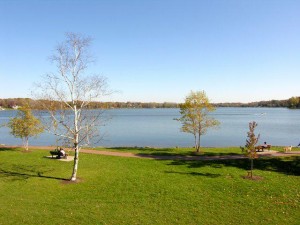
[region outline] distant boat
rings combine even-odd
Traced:
[[[265,113],[255,113],[255,115],[259,116],[263,116],[267,114],[268,113],[263,112]]]

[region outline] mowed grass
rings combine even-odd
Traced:
[[[154,155],[173,156],[177,155],[184,156],[190,156],[195,154],[195,149],[193,148],[181,148],[176,147],[172,148],[165,148],[143,147],[116,147],[108,148],[98,147],[93,149],[103,151],[125,152],[130,152],[136,154]],[[222,148],[208,147],[201,147],[199,155],[213,156],[216,155],[234,155],[243,154],[240,148],[241,147],[226,147]]]
[[[102,151],[125,152],[130,152],[136,154],[140,154],[162,156],[173,156],[177,155],[184,156],[188,156],[195,155],[195,149],[193,148],[185,148],[179,147],[169,148],[165,148],[143,147],[117,147],[107,148],[101,147],[97,147],[92,149]],[[238,155],[244,154],[241,149],[240,147],[234,146],[232,147],[201,147],[200,152],[198,155],[213,156]],[[283,147],[281,146],[272,146],[271,150],[280,151],[278,152],[283,152]],[[298,148],[294,148],[293,150],[298,150]]]
[[[72,162],[65,162],[44,158],[49,152],[42,150],[35,150],[27,154],[17,149],[9,149],[1,148],[0,153],[0,224],[299,224],[300,212],[300,157],[280,158],[266,158],[255,160],[255,168],[254,175],[263,177],[263,180],[255,181],[242,178],[249,167],[249,160],[197,161],[161,160],[130,158],[85,154],[80,155],[79,169],[78,176],[81,182],[70,184],[64,180],[70,177],[72,170]]]

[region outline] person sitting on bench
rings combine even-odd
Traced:
[[[66,153],[65,152],[61,147],[59,150],[59,152],[56,158],[59,159],[65,157]]]
[[[261,146],[265,149],[266,148],[268,148],[267,142],[263,142],[265,143]]]

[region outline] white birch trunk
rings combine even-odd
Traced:
[[[77,177],[78,164],[79,160],[79,148],[78,143],[75,143],[74,146],[75,150],[74,148],[75,152],[74,160],[73,169],[72,176],[70,180],[72,181],[76,181]],[[77,136],[77,141],[78,139],[78,134]]]
[[[78,113],[76,105],[74,107],[74,133],[75,131],[74,138],[74,147],[75,153],[74,158],[74,162],[72,176],[70,180],[72,181],[76,181],[77,177],[77,173],[79,160],[79,137],[78,120]]]

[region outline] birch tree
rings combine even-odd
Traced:
[[[180,110],[181,118],[176,119],[182,123],[181,131],[193,134],[195,143],[196,152],[200,152],[200,141],[201,135],[205,135],[209,128],[218,127],[220,123],[215,119],[208,114],[214,111],[215,109],[210,102],[205,92],[201,91],[195,92],[191,91],[191,92],[186,98],[184,103],[180,105]]]
[[[89,51],[91,39],[75,33],[67,33],[65,41],[58,45],[50,59],[56,65],[56,72],[47,74],[41,83],[37,85],[37,89],[36,93],[39,99],[42,99],[41,103],[43,108],[47,110],[49,119],[43,120],[47,131],[66,141],[70,142],[75,151],[73,170],[70,180],[76,182],[78,168],[80,147],[85,144],[89,144],[90,141],[98,135],[99,126],[103,125],[103,110],[93,110],[89,109],[90,103],[94,101],[100,101],[103,96],[110,94],[107,87],[107,82],[105,77],[98,75],[90,75],[88,69],[90,65],[94,60]]]

